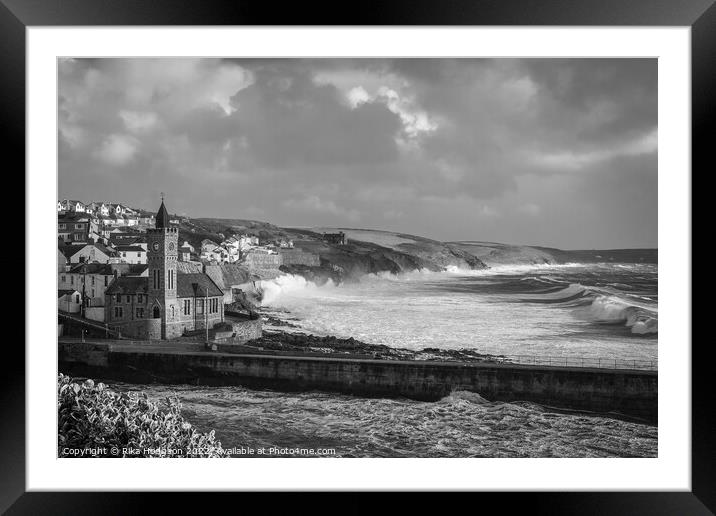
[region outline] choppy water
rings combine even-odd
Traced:
[[[657,360],[658,324],[657,266],[653,265],[606,265],[506,267],[483,271],[366,276],[360,283],[318,287],[296,276],[285,276],[264,284],[265,304],[283,317],[292,317],[303,331],[355,338],[372,343],[415,349],[427,347],[472,348],[485,353]],[[238,387],[132,386],[118,384],[116,388],[144,390],[155,399],[175,392],[183,403],[185,416],[203,431],[214,429],[225,448],[334,448],[337,457],[653,457],[657,455],[657,427],[593,415],[560,413],[532,403],[492,403],[473,393],[457,392],[435,403],[400,399],[370,399],[326,393],[285,393],[249,390]]]
[[[455,271],[440,273],[417,272],[395,276],[389,274],[369,275],[352,284],[316,286],[300,277],[287,275],[263,283],[265,307],[280,316],[296,318],[292,322],[307,332],[355,338],[366,342],[413,349],[432,347],[453,349],[468,348],[491,354],[600,358],[657,361],[658,309],[657,266],[652,264],[575,264],[558,266],[524,266],[502,267],[481,271]]]
[[[175,393],[182,403],[184,416],[203,432],[214,428],[223,448],[332,448],[336,457],[654,457],[657,453],[657,427],[603,417],[559,413],[532,403],[490,403],[474,393],[457,392],[437,402],[424,402],[402,399],[370,399],[318,392],[288,393],[249,390],[238,387],[208,387],[112,384],[112,388],[120,390],[143,390],[152,398],[158,400]]]

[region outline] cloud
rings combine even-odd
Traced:
[[[656,172],[657,134],[657,68],[655,59],[137,59],[64,59],[59,62],[58,122],[60,196],[88,200],[117,196],[132,204],[152,209],[161,190],[179,211],[194,215],[230,217],[254,216],[289,225],[325,225],[353,222],[448,240],[489,238],[514,242],[538,237],[541,244],[571,247],[595,238],[591,245],[645,245],[656,240]],[[614,229],[615,219],[599,215],[597,205],[635,221]],[[624,191],[638,195],[638,202],[630,202]],[[634,176],[642,184],[636,194]]]
[[[636,156],[654,154],[657,149],[658,138],[656,128],[643,135],[615,146],[579,152],[571,151],[564,151],[540,154],[535,154],[529,157],[538,167],[542,167],[552,170],[577,170],[622,156]]]
[[[297,210],[299,212],[305,212],[314,215],[324,215],[326,214],[340,217],[340,219],[355,222],[359,220],[360,216],[356,209],[347,209],[340,207],[332,200],[323,200],[314,194],[300,199],[287,199],[283,204],[285,207]]]
[[[97,157],[101,160],[108,164],[118,166],[122,166],[130,162],[137,152],[139,147],[139,142],[133,136],[118,134],[111,134],[101,144],[97,152]]]
[[[158,123],[158,117],[156,113],[150,112],[139,112],[123,110],[119,111],[120,119],[122,119],[127,130],[133,133],[141,133],[152,129]]]

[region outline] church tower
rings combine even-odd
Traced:
[[[179,306],[177,298],[177,267],[178,245],[178,228],[170,227],[169,216],[162,196],[162,202],[156,217],[155,228],[147,230],[148,253],[147,251],[149,280],[148,299],[148,317],[161,319],[161,339],[168,339],[180,336],[183,329],[179,323]]]

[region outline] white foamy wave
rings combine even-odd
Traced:
[[[658,333],[658,316],[655,308],[625,300],[616,296],[600,295],[595,298],[587,310],[588,316],[594,320],[600,322],[619,322],[624,321],[625,325],[630,328],[632,333],[639,334]]]
[[[262,280],[260,283],[260,288],[263,294],[262,299],[262,305],[270,306],[276,302],[282,295],[304,291],[315,291],[319,289],[333,288],[336,285],[330,279],[323,285],[319,286],[299,275],[286,274],[270,280]]]
[[[463,390],[454,390],[448,395],[442,398],[439,402],[451,404],[462,402],[466,402],[480,405],[491,404],[491,402],[479,394],[475,392]]]

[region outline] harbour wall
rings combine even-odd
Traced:
[[[60,372],[100,379],[148,383],[184,383],[202,385],[238,385],[250,388],[268,388],[287,391],[325,391],[373,397],[403,397],[434,402],[456,390],[472,391],[491,401],[511,402],[526,401],[560,409],[595,412],[632,417],[652,423],[657,423],[658,377],[656,371],[618,370],[509,364],[408,361],[258,354],[246,354],[160,349],[152,349],[152,344],[125,346],[97,343],[59,342]]]

